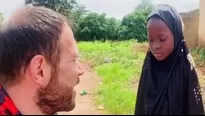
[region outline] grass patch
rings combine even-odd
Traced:
[[[102,43],[97,41],[93,42],[79,42],[78,45],[82,56],[84,60],[90,61],[93,65],[93,67],[99,76],[101,76],[103,80],[103,82],[98,88],[96,91],[96,103],[100,105],[104,105],[105,109],[111,113],[120,115],[121,114],[133,114],[134,109],[135,105],[137,86],[135,91],[132,91],[132,89],[130,83],[133,79],[134,80],[140,76],[141,68],[145,55],[145,50],[147,49],[147,45],[145,44],[139,44],[134,40],[128,40],[130,41],[112,42],[107,41]]]
[[[203,48],[198,48],[191,50],[191,52],[193,56],[195,62],[198,67],[204,67],[205,65],[205,49]]]
[[[193,56],[193,58],[196,64],[198,76],[199,78],[200,85],[202,89],[203,92],[205,88],[205,49],[203,48],[197,48],[192,50],[191,51],[191,52]],[[202,99],[204,99],[204,103],[205,102],[205,98]],[[203,95],[204,95],[205,95],[204,93]],[[205,96],[204,96],[202,97],[205,97]]]

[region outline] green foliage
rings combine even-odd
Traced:
[[[79,25],[79,24],[82,19],[87,13],[88,11],[84,5],[77,5],[77,6],[73,11],[71,15],[73,23],[74,31],[75,35],[76,33],[77,29],[78,31]]]
[[[43,6],[51,9],[56,11],[56,5],[55,5],[57,0],[25,0],[25,4],[31,4],[35,6]]]
[[[139,43],[147,40],[146,33],[146,29],[147,17],[148,15],[151,11],[153,6],[152,5],[150,0],[143,0],[142,3],[137,6],[134,11],[124,17],[121,24],[121,27],[118,33],[119,34],[119,38],[120,40],[137,39]]]
[[[90,40],[100,40],[105,38],[105,35],[103,35],[106,31],[105,22],[106,24],[105,14],[100,15],[96,13],[90,13],[84,18],[83,18],[79,24],[79,28],[78,32],[77,39],[89,41]]]
[[[71,13],[74,8],[78,5],[76,1],[77,0],[25,0],[25,4],[31,4],[35,6],[43,6],[49,8],[62,14],[66,16]]]
[[[197,66],[202,67],[205,65],[205,49],[203,48],[196,48],[192,50],[191,51],[191,52],[193,56],[195,62]]]
[[[78,41],[90,41],[99,40],[103,41],[108,40],[123,40],[136,39],[140,42],[146,41],[146,23],[148,14],[151,12],[152,7],[151,0],[142,0],[140,4],[130,13],[123,18],[122,21],[118,21],[117,19],[113,18],[108,18],[107,19],[106,14],[99,14],[91,12],[89,14],[84,5],[79,5],[76,0],[25,0],[25,4],[32,4],[35,6],[44,6],[60,13],[64,15],[70,19],[73,23],[73,27],[75,36]]]
[[[154,6],[153,6],[151,2],[153,1],[151,0],[141,0],[141,4],[140,4],[136,7],[134,11],[137,12],[135,11],[141,12],[144,16],[148,16],[149,14],[149,12],[150,14],[152,10]]]
[[[2,23],[4,19],[3,15],[4,14],[0,13],[0,28],[2,24]]]
[[[109,40],[113,40],[117,39],[117,33],[119,25],[119,24],[115,18],[106,18],[106,16],[105,14],[101,14],[93,13],[91,12],[79,22],[79,27],[76,34],[77,40],[89,41],[100,40],[104,41],[108,39]]]
[[[118,33],[120,26],[120,24],[121,22],[115,18],[107,18],[106,23],[106,33],[105,33],[107,37],[106,36],[107,40],[117,40],[118,38]]]
[[[135,12],[131,13],[123,18],[121,26],[121,28],[118,34],[119,34],[119,36],[120,40],[125,39],[125,40],[130,39],[136,39],[140,42],[145,41],[146,39],[146,17],[140,12]]]
[[[68,18],[73,23],[72,25],[74,30],[76,30],[78,27],[79,20],[80,20],[82,16],[86,14],[86,12],[88,12],[85,8],[85,6],[81,5],[78,4],[76,0],[25,0],[25,4],[32,4],[34,6],[43,6],[51,9],[62,14]]]
[[[153,6],[152,5],[150,0],[143,0],[142,3],[137,6],[134,10],[134,11],[124,17],[121,23],[114,18],[107,18],[103,15],[102,15],[95,13],[91,13],[86,16],[85,17],[80,23],[79,26],[79,28],[76,35],[78,40],[92,41],[97,40],[104,40],[102,41],[109,40],[122,40],[137,39],[139,43],[147,40],[146,31],[147,16],[151,11]]]
[[[0,13],[0,22],[2,22],[4,20],[3,15],[4,14]]]

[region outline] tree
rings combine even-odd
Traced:
[[[118,33],[121,22],[122,21],[120,21],[115,18],[111,17],[112,18],[107,18],[106,21],[106,28],[107,26],[106,31],[107,39],[110,40],[117,40],[118,38]]]
[[[92,13],[92,12],[90,13],[79,22],[79,29],[77,31],[77,40],[83,40],[87,41],[92,40],[92,41],[96,40],[100,40],[105,37],[102,35],[104,34],[106,29],[105,26],[106,23],[105,16],[104,14],[100,15],[96,13]]]
[[[103,41],[108,40],[116,40],[118,38],[117,35],[118,30],[120,25],[119,21],[114,18],[107,18],[105,14],[99,14],[90,12],[87,16],[85,16],[79,23],[79,27],[76,33],[77,40],[90,41],[99,40]]]
[[[71,16],[73,21],[74,32],[75,34],[77,29],[78,31],[80,21],[84,18],[83,17],[88,13],[86,12],[89,12],[84,5],[78,5],[75,9],[71,15],[73,16]]]
[[[55,5],[57,0],[25,0],[25,4],[32,4],[34,6],[43,6],[51,9],[56,11],[56,6]]]
[[[150,12],[151,12],[152,8],[151,0],[143,0],[134,10],[134,11],[124,17],[123,18],[120,29],[118,32],[119,38],[120,40],[131,39],[136,39],[140,42],[146,41],[147,40],[146,33],[146,27],[147,17]]]
[[[0,13],[0,28],[2,24],[2,23],[4,19],[3,15],[4,14]]]
[[[136,7],[134,11],[136,12],[140,12],[144,14],[142,15],[148,16],[149,14],[149,12],[150,14],[152,10],[154,6],[153,7],[152,0],[141,0],[141,3]]]
[[[78,5],[76,1],[77,0],[25,0],[25,4],[32,4],[34,6],[43,6],[47,8],[49,8],[62,14],[65,16],[69,16],[72,11],[74,11],[72,10],[78,6]]]
[[[74,29],[74,34],[77,40],[91,41],[98,40],[103,40],[101,41],[110,40],[121,40],[136,39],[140,42],[146,41],[146,23],[148,14],[151,12],[152,8],[151,0],[142,0],[140,4],[130,13],[128,15],[124,16],[122,22],[114,18],[107,18],[105,13],[101,14],[90,12],[82,5],[80,5],[75,1],[77,0],[25,0],[25,4],[32,4],[35,6],[44,6],[58,12],[62,14],[71,20],[72,20]]]
[[[25,4],[31,4],[35,6],[43,6],[51,9],[62,14],[71,20],[72,20],[73,26],[75,30],[78,26],[78,22],[82,15],[84,15],[87,11],[85,7],[86,6],[80,5],[78,4],[76,0],[25,0]]]

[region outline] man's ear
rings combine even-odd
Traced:
[[[33,82],[41,87],[43,87],[47,86],[48,82],[49,83],[51,75],[51,67],[46,60],[44,56],[40,55],[37,55],[33,57],[30,62],[28,66],[26,71],[27,73],[27,77],[29,77]]]

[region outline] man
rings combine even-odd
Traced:
[[[68,21],[61,15],[47,8],[39,7],[26,6],[13,13],[1,30],[0,35],[0,82],[2,86],[0,88],[0,115],[30,115],[34,114],[39,115],[49,115],[61,111],[71,111],[75,106],[75,94],[74,88],[79,81],[79,77],[84,73],[78,61],[78,52],[77,45]]]

